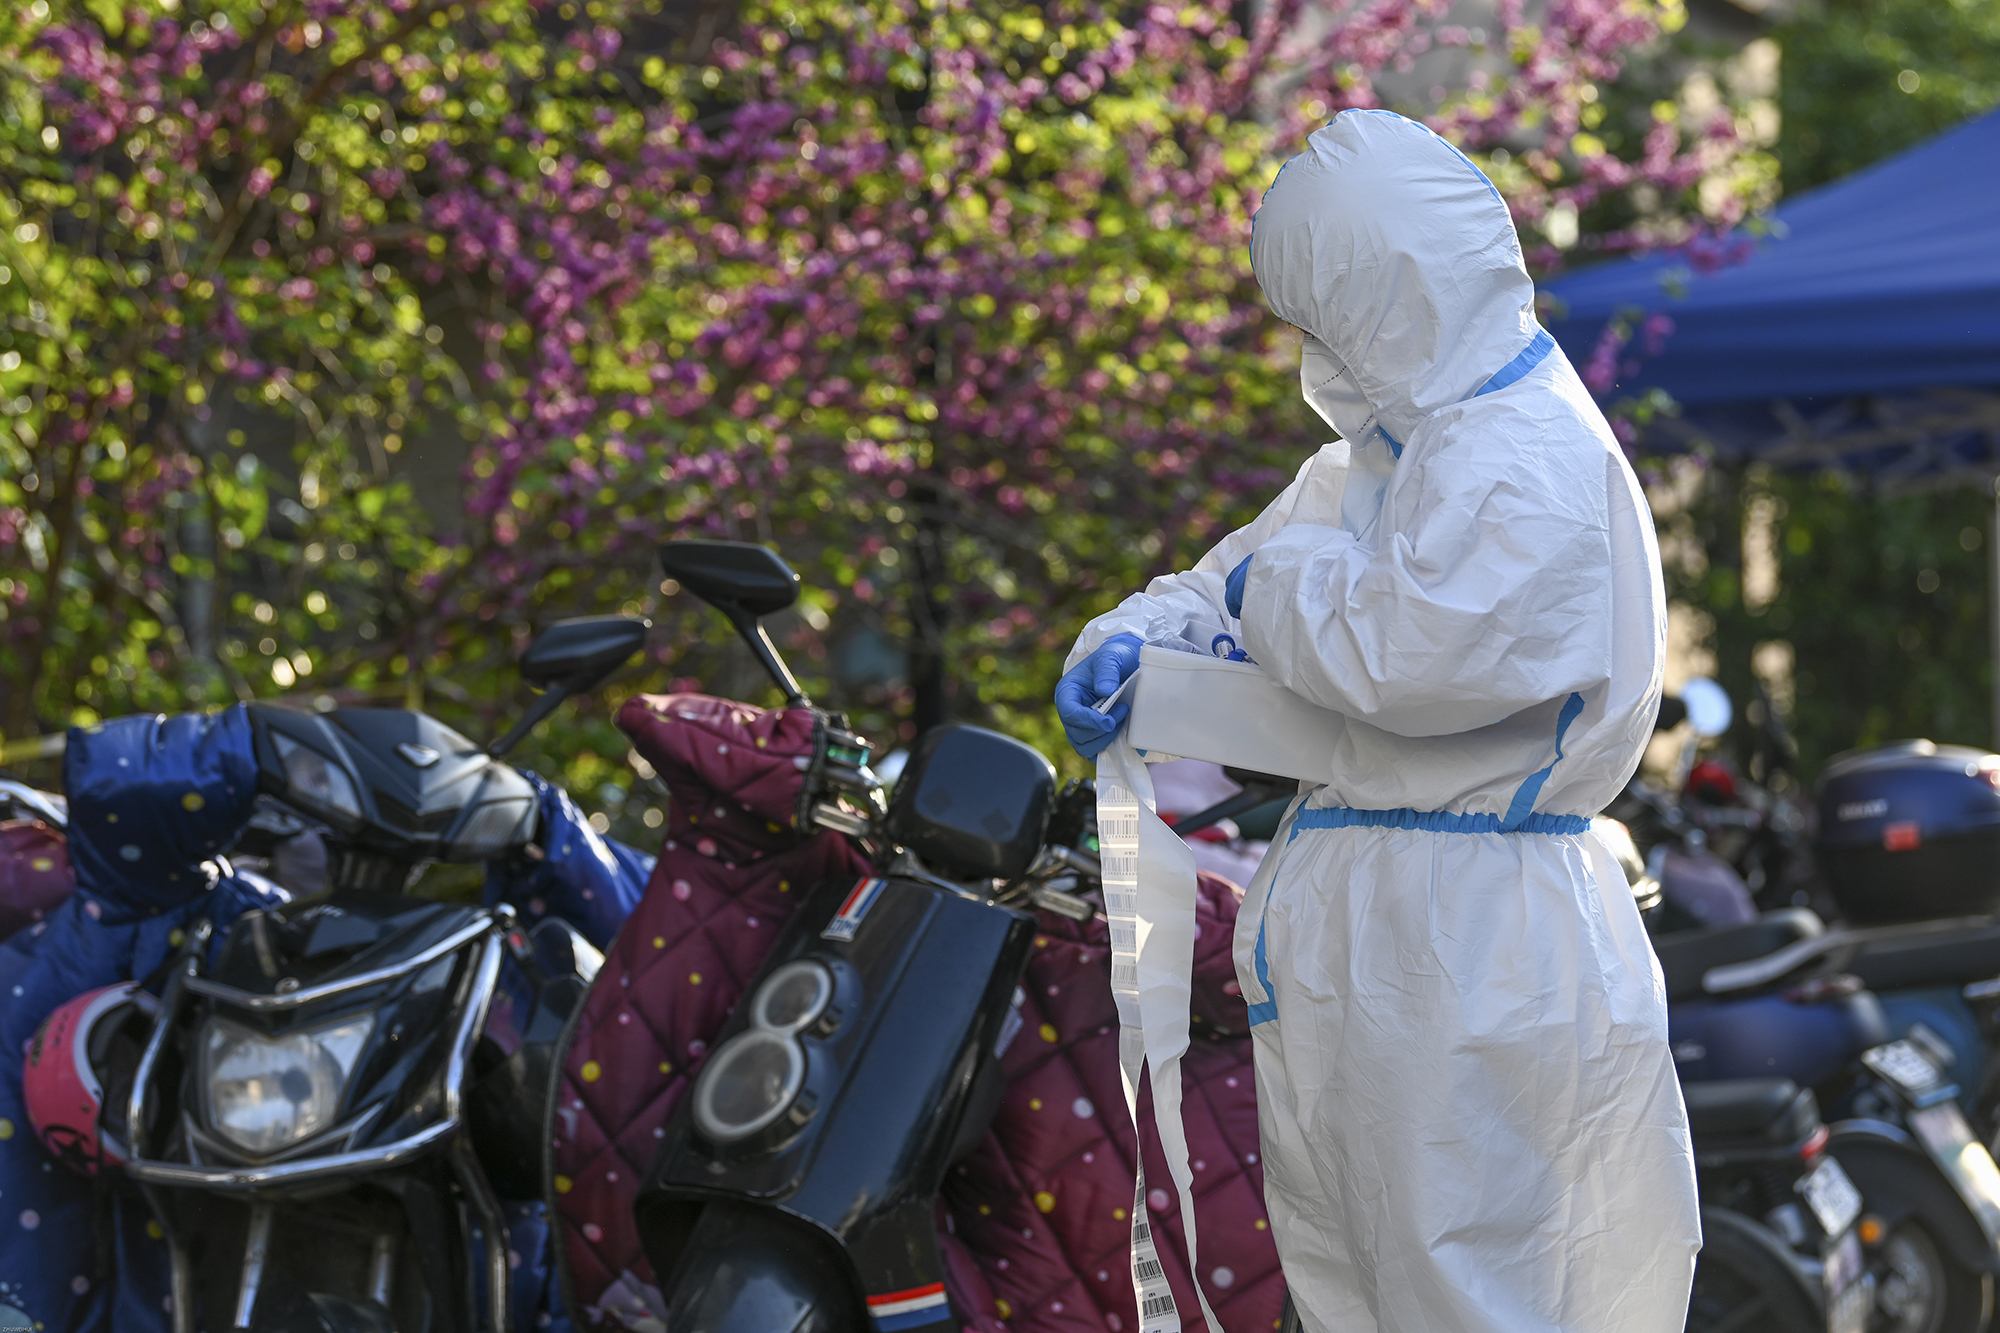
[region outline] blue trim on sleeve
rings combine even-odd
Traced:
[[[1556,758],[1547,766],[1528,777],[1517,791],[1510,805],[1504,826],[1504,831],[1515,831],[1526,820],[1533,818],[1532,811],[1534,803],[1557,762],[1563,758],[1562,742],[1566,731],[1583,709],[1583,701],[1580,694],[1572,692],[1564,704],[1559,715],[1556,733]]]
[[[1392,451],[1392,455],[1399,460],[1403,453],[1404,446],[1385,429],[1378,425],[1376,429],[1388,443]]]
[[[1544,329],[1538,329],[1536,336],[1523,351],[1491,377],[1473,396],[1481,396],[1503,389],[1520,380],[1538,366],[1555,346],[1552,336]]]

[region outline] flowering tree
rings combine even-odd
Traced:
[[[1510,0],[1490,33],[1445,24],[1443,0],[1273,4],[1245,31],[1228,5],[989,4],[978,0],[754,0],[733,14],[522,0],[219,0],[210,10],[40,0],[0,16],[0,274],[0,606],[0,729],[13,738],[95,715],[334,685],[492,712],[492,675],[538,616],[655,605],[651,544],[668,535],[728,535],[770,542],[806,569],[810,591],[792,632],[808,675],[880,733],[967,713],[1050,742],[1046,690],[1075,627],[1154,571],[1180,565],[1264,500],[1321,434],[1295,394],[1295,337],[1265,313],[1247,266],[1248,219],[1276,167],[1325,118],[1461,59],[1472,73],[1407,105],[1488,166],[1541,264],[1600,213],[1615,245],[1687,227],[1697,182],[1727,166],[1729,130],[1654,115],[1606,126],[1600,96],[1628,52],[1679,21],[1678,0],[1553,0],[1533,25]],[[752,688],[701,619],[668,596],[657,661],[718,688]],[[464,520],[433,525],[402,461],[466,448]],[[610,736],[570,735],[538,756],[579,784],[608,780]]]

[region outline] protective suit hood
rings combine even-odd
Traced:
[[[1301,367],[1302,391],[1308,403],[1344,438],[1358,445],[1379,425],[1398,454],[1425,416],[1470,397],[1537,338],[1533,294],[1509,211],[1490,181],[1463,154],[1428,129],[1391,112],[1345,111],[1309,138],[1306,151],[1289,161],[1265,195],[1253,222],[1252,267],[1273,313],[1307,333]]]

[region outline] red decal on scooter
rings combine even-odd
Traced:
[[[832,921],[822,933],[823,938],[851,943],[864,917],[878,899],[887,882],[881,878],[862,878],[844,900]]]
[[[942,1281],[925,1286],[867,1297],[870,1315],[879,1333],[899,1333],[899,1330],[916,1328],[945,1319],[948,1315],[947,1300]]]

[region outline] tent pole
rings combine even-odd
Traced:
[[[1988,538],[1989,560],[1989,628],[1991,644],[1991,660],[1992,728],[1994,748],[2000,752],[2000,473],[1996,473],[1991,483],[1992,519]]]

